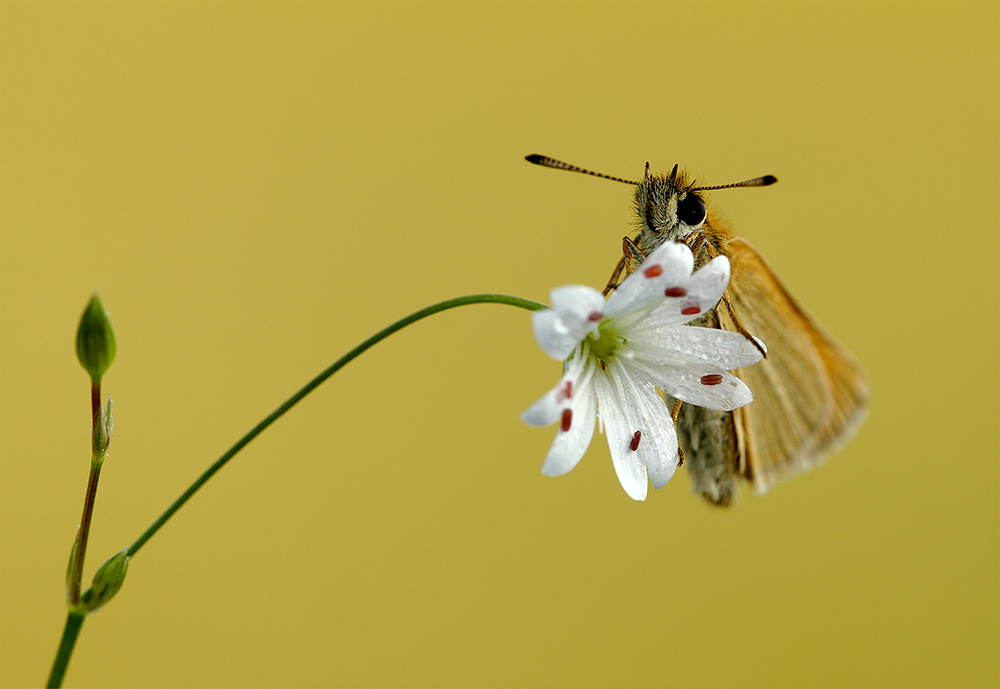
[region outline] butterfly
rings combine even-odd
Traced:
[[[771,175],[729,185],[699,187],[675,166],[667,176],[650,173],[648,162],[641,183],[589,171],[537,154],[525,158],[534,164],[592,175],[634,185],[637,236],[623,238],[623,255],[604,290],[606,294],[641,264],[644,258],[665,241],[685,242],[694,253],[696,269],[720,254],[729,257],[731,280],[721,303],[690,324],[739,332],[754,342],[752,335],[766,343],[766,357],[757,364],[734,372],[753,391],[754,402],[730,412],[712,410],[667,399],[673,409],[680,445],[694,488],[714,505],[729,506],[736,501],[741,480],[749,482],[757,492],[765,492],[779,480],[810,468],[849,439],[864,420],[869,394],[865,374],[857,359],[816,321],[790,293],[758,250],[745,239],[738,237],[707,208],[703,192],[724,188],[766,186],[778,181]]]

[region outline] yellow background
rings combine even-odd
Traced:
[[[619,487],[602,437],[572,473],[554,480],[538,473],[554,431],[527,428],[516,416],[554,383],[560,370],[533,342],[526,312],[502,306],[465,307],[409,327],[344,369],[238,456],[135,556],[120,596],[86,622],[66,679],[73,686],[516,686],[998,686],[998,673],[998,111],[998,7],[996,3],[584,4],[57,4],[4,2],[0,7],[2,86],[0,519],[0,683],[10,687],[44,682],[64,623],[63,577],[85,487],[89,453],[89,385],[73,354],[76,322],[93,288],[101,291],[117,333],[118,355],[103,388],[114,398],[115,436],[101,482],[85,574],[136,538],[212,460],[314,374],[383,325],[448,296],[494,291],[547,301],[550,288],[567,283],[605,284],[630,227],[630,187],[531,166],[522,157],[537,152],[629,179],[679,163],[707,185],[774,173],[778,186],[714,192],[711,202],[762,250],[791,289],[866,364],[873,392],[870,416],[857,438],[826,464],[726,513],[692,496],[686,472],[639,504]]]

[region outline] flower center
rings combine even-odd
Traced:
[[[590,350],[592,355],[605,364],[610,362],[614,358],[616,350],[627,342],[612,325],[610,321],[605,321],[600,324],[597,335],[591,335]]]

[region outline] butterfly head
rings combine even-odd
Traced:
[[[654,247],[666,241],[683,241],[704,226],[708,217],[706,206],[693,182],[689,182],[683,172],[679,174],[677,165],[668,175],[651,174],[647,164],[643,179],[635,188],[634,203],[639,231],[638,244],[643,247]]]

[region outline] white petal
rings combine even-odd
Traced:
[[[647,332],[629,332],[628,358],[645,363],[651,369],[656,370],[662,367],[695,364],[711,364],[719,368],[730,370],[740,369],[758,362],[762,357],[761,352],[741,334],[717,329],[692,326],[676,326],[667,328],[660,328]]]
[[[693,266],[693,258],[690,250],[685,244],[674,242],[666,242],[651,253],[638,269],[625,279],[609,298],[605,307],[605,313],[614,317],[639,309],[644,309],[664,297],[663,291],[666,286],[685,285],[690,280]]]
[[[575,393],[569,407],[572,413],[571,425],[568,431],[559,430],[543,463],[541,473],[548,476],[557,476],[567,473],[577,465],[588,448],[593,436],[596,419],[596,396],[592,387],[588,385],[585,389]]]
[[[556,385],[520,415],[521,420],[530,426],[541,427],[550,425],[561,419],[562,411],[571,405],[573,398],[583,395],[595,396],[591,384],[593,365],[588,366],[588,361],[581,353],[566,362],[563,375]]]
[[[536,340],[545,353],[557,360],[564,360],[579,343],[582,336],[566,325],[556,311],[551,309],[544,309],[532,313],[532,327]]]
[[[718,256],[700,269],[686,283],[675,286],[684,290],[684,296],[676,297],[664,297],[642,322],[643,326],[652,329],[679,325],[699,317],[714,307],[719,301],[728,284],[730,271],[728,259],[724,256]]]
[[[564,392],[567,381],[565,377],[553,388],[526,410],[520,414],[520,419],[529,426],[540,427],[549,426],[561,418],[562,411],[567,405],[567,399]]]
[[[552,476],[560,475],[569,471],[577,464],[585,453],[592,439],[596,418],[596,395],[592,385],[594,362],[578,355],[567,363],[566,370],[558,384],[521,415],[521,419],[530,425],[541,426],[563,421],[564,414],[569,413],[569,428],[565,431],[560,427],[543,464],[542,473]]]
[[[551,357],[558,360],[565,360],[588,333],[596,330],[598,323],[590,319],[591,314],[600,312],[604,304],[603,296],[598,291],[586,286],[565,286],[551,291],[554,308],[532,312],[532,325],[534,334],[541,348]]]
[[[629,496],[635,500],[645,500],[648,488],[647,471],[638,454],[629,448],[634,432],[626,418],[622,406],[624,393],[617,384],[613,385],[607,376],[597,372],[594,377],[601,417],[604,426],[615,471],[623,488]]]
[[[718,303],[728,285],[730,278],[730,264],[727,256],[717,256],[693,274],[692,278],[688,285],[689,295],[696,295],[698,299],[711,303]]]
[[[656,445],[650,444],[645,451],[646,455],[644,459],[647,469],[649,479],[655,489],[659,489],[666,485],[673,476],[678,465],[679,457],[678,446],[676,435],[674,435],[672,444],[661,443]],[[670,429],[674,428],[671,420]]]
[[[715,410],[729,411],[753,402],[752,392],[739,378],[721,368],[703,367],[685,367],[664,370],[662,380],[656,384],[666,393],[685,402]],[[718,378],[706,378],[706,376],[717,376],[722,379],[717,383]],[[711,380],[713,384],[706,384],[703,380]]]
[[[592,311],[602,309],[605,303],[603,295],[598,291],[591,287],[583,285],[569,285],[552,289],[550,293],[554,309],[563,314],[573,314],[576,318],[585,319]]]
[[[625,397],[623,408],[624,414],[632,429],[633,439],[637,441],[636,450],[629,449],[637,454],[641,463],[646,467],[649,478],[655,488],[661,488],[671,479],[676,469],[679,457],[676,431],[668,409],[651,383],[637,381],[627,365],[618,365],[613,370],[613,376],[622,380]],[[635,431],[641,434],[635,439]]]

